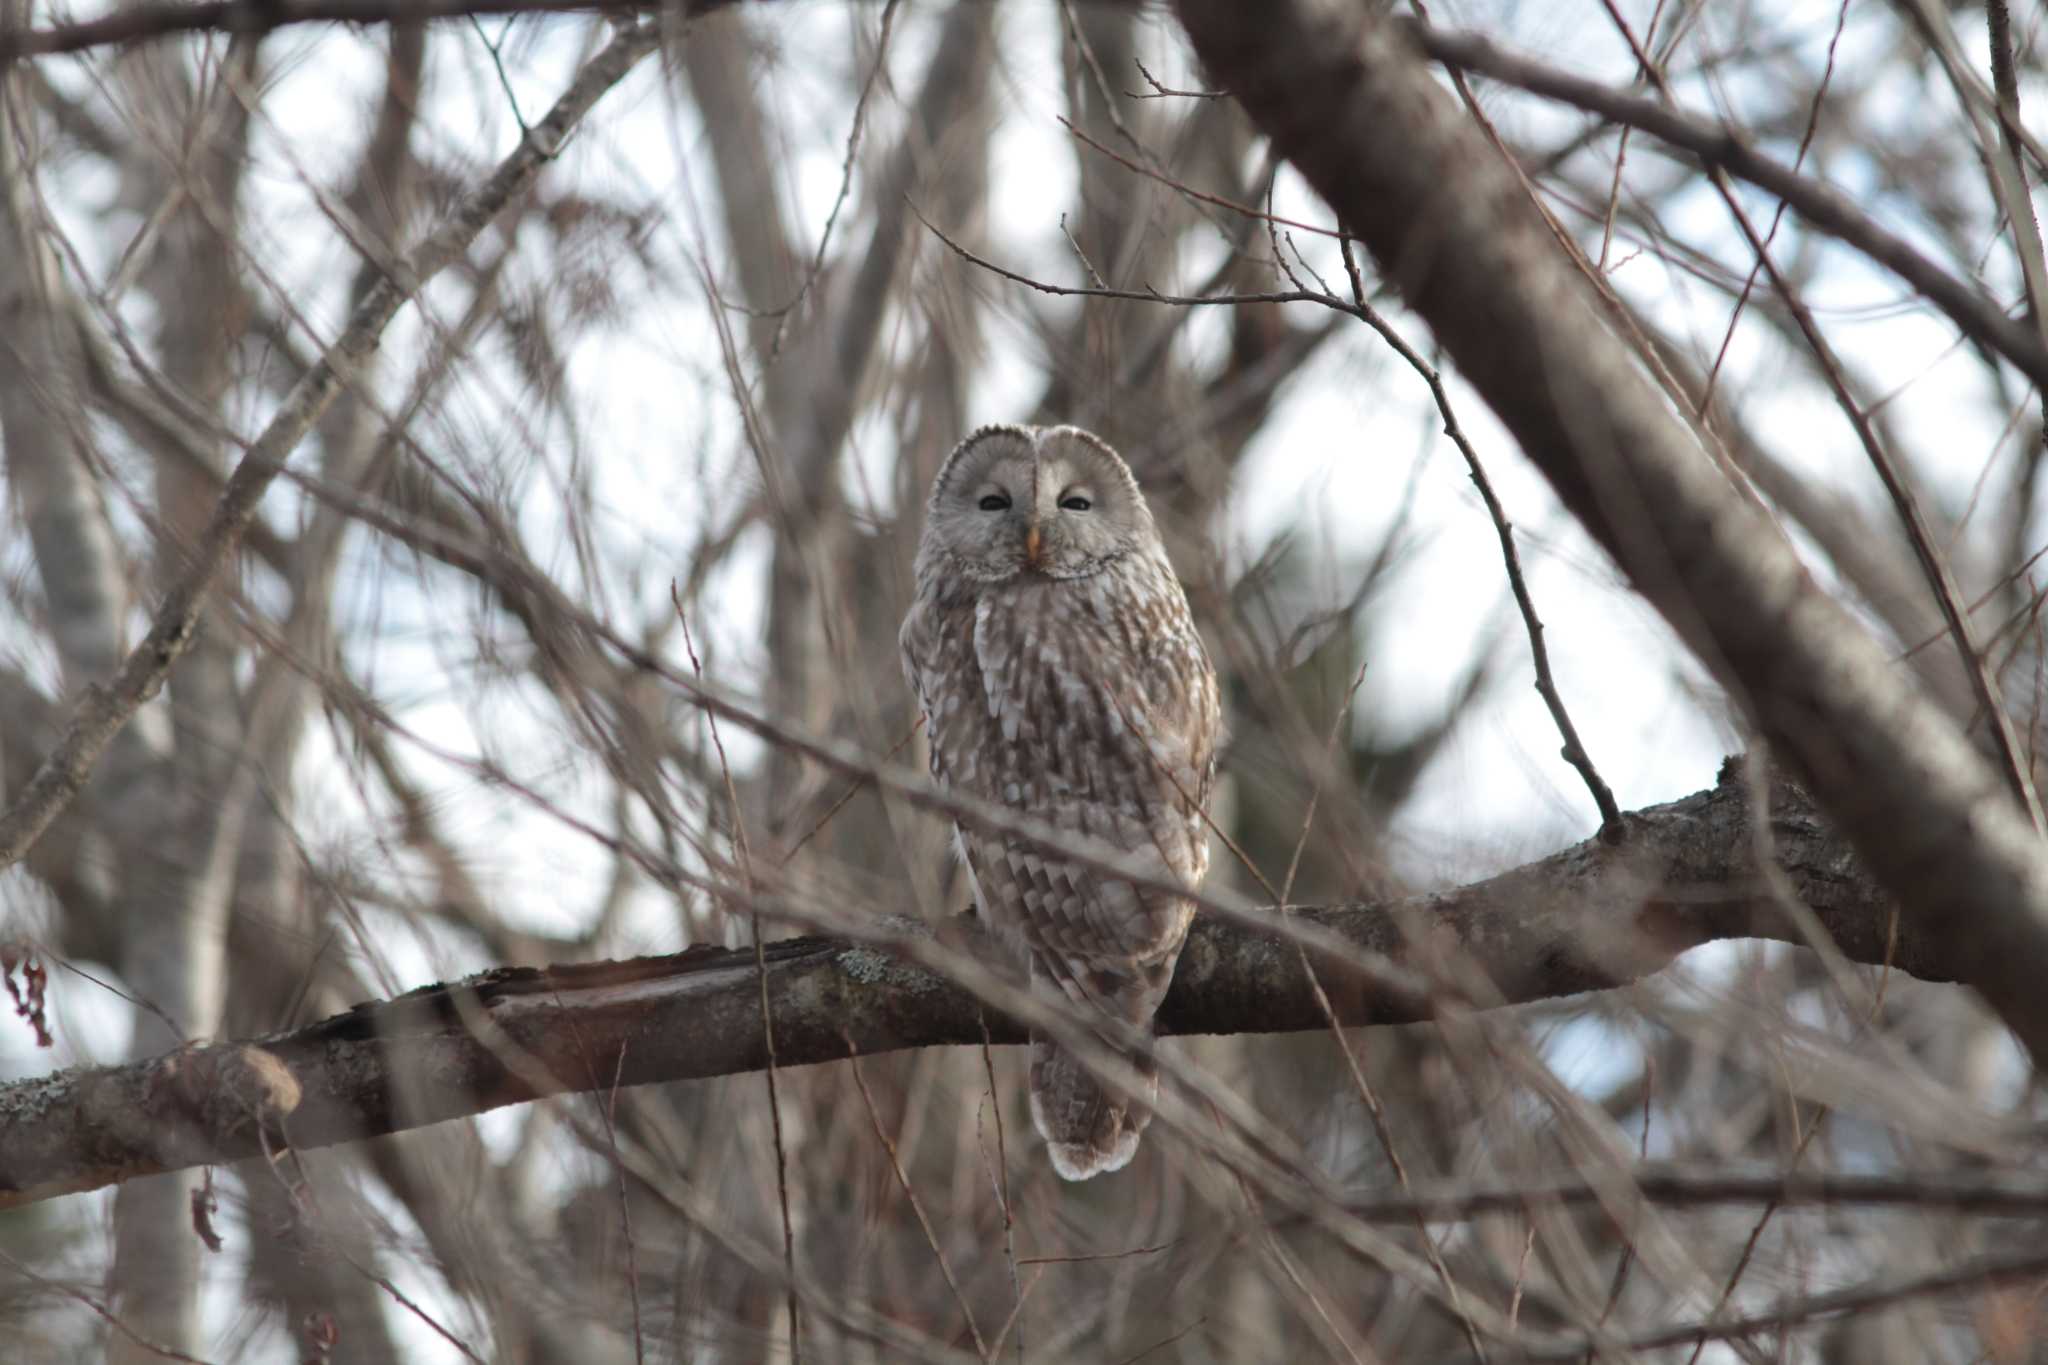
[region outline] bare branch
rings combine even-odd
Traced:
[[[1776,1203],[1787,1206],[1919,1207],[1997,1216],[2033,1217],[2048,1209],[2048,1180],[2037,1173],[1970,1168],[1861,1173],[1645,1163],[1627,1172],[1635,1193],[1648,1203],[1679,1207]],[[1401,1192],[1372,1193],[1346,1202],[1348,1211],[1367,1221],[1398,1223],[1421,1217],[1432,1222],[1463,1220],[1480,1215],[1514,1213],[1538,1203],[1605,1204],[1613,1187],[1579,1172],[1509,1181],[1447,1180]]]
[[[209,0],[188,4],[172,2],[129,5],[93,20],[0,32],[0,65],[22,58],[70,53],[198,33],[257,34],[309,23],[363,24],[461,19],[483,16],[612,13],[623,17],[646,13],[662,7],[658,0],[268,0],[254,5],[244,0]],[[669,7],[690,16],[726,7],[735,0],[673,0]]]
[[[1496,530],[1511,590],[1530,645],[1536,688],[1562,738],[1562,756],[1579,773],[1601,817],[1603,837],[1614,843],[1623,837],[1624,825],[1612,790],[1598,772],[1571,719],[1551,669],[1543,626],[1527,586],[1512,526],[1477,453],[1459,421],[1437,368],[1429,363],[1368,304],[1363,281],[1348,240],[1340,243],[1352,290],[1352,311],[1372,328],[1425,382],[1443,422],[1443,431],[1460,452]]]

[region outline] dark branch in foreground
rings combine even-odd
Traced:
[[[1915,1207],[1985,1215],[2035,1218],[2048,1210],[2048,1180],[2035,1172],[1974,1169],[1937,1169],[1866,1174],[1646,1163],[1628,1172],[1634,1193],[1646,1202],[1673,1207],[1774,1203],[1787,1206]],[[1614,1195],[1611,1186],[1574,1171],[1507,1182],[1444,1181],[1415,1187],[1412,1192],[1384,1191],[1347,1201],[1346,1211],[1369,1222],[1404,1223],[1420,1216],[1431,1221],[1462,1221],[1478,1215],[1519,1213],[1533,1203],[1596,1204]]]
[[[254,34],[310,23],[364,24],[440,20],[478,16],[610,13],[625,16],[649,12],[661,7],[655,0],[262,0],[203,0],[199,3],[146,3],[126,6],[93,19],[38,28],[0,29],[0,64],[19,58],[65,54],[194,34]],[[725,7],[736,0],[678,0],[669,7],[687,17]]]
[[[493,972],[370,1004],[285,1035],[193,1048],[121,1067],[79,1069],[0,1087],[0,1208],[164,1171],[246,1158],[284,1146],[317,1147],[398,1132],[552,1094],[752,1072],[766,1064],[754,952],[697,948],[673,956]],[[1395,903],[1295,910],[1366,951],[1409,964],[1453,956],[1492,986],[1484,1007],[1568,996],[1637,981],[1704,942],[1748,938],[1800,941],[1753,867],[1747,786],[1733,763],[1713,789],[1628,815],[1629,841],[1619,848],[1593,839],[1481,883]],[[898,1049],[981,1043],[983,1010],[967,991],[868,944],[815,936],[770,944],[764,952],[779,1066],[814,1064]],[[1305,1031],[1328,1027],[1294,949],[1277,937],[1205,919],[1196,924],[1158,1023],[1163,1035]],[[1955,975],[1941,943],[1901,930],[1887,953],[1891,908],[1800,790],[1777,783],[1772,794],[1773,840],[1793,885],[1846,957],[1942,981]],[[1326,957],[1315,962],[1339,1019],[1352,1026],[1412,1023],[1427,1016],[1412,995],[1392,996],[1362,972]],[[1023,1040],[1014,1022],[991,1016],[989,1034],[999,1044]],[[979,931],[963,918],[943,930],[972,951]]]

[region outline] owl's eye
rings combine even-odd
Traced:
[[[1084,496],[1074,495],[1061,500],[1059,505],[1062,509],[1071,511],[1082,512],[1090,510],[1092,506],[1091,500]]]
[[[982,497],[979,501],[979,509],[990,513],[1005,510],[1011,507],[1011,500],[1006,494],[994,493]]]

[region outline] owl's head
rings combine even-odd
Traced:
[[[1032,574],[1066,580],[1088,576],[1127,556],[1157,547],[1158,537],[1143,495],[1125,462],[1100,438],[1073,426],[1042,427],[997,424],[974,431],[953,450],[934,481],[918,558],[919,575],[958,573],[985,585]]]

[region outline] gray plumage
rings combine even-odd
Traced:
[[[935,479],[916,563],[917,593],[900,634],[907,678],[924,713],[933,776],[941,785],[1112,845],[1144,863],[1147,876],[1196,890],[1208,869],[1208,836],[1203,814],[1213,782],[1221,715],[1216,678],[1141,492],[1123,460],[1101,439],[1074,427],[989,426],[972,433],[953,451]],[[1168,987],[1194,908],[1186,896],[1138,886],[1041,853],[1022,841],[955,828],[982,915],[1028,967],[1033,989],[1140,1027],[1148,1025]],[[1148,1069],[1143,1095],[1112,1095],[1068,1054],[1034,1038],[1030,1082],[1031,1113],[1059,1174],[1072,1181],[1123,1167],[1133,1155],[1158,1083]]]

